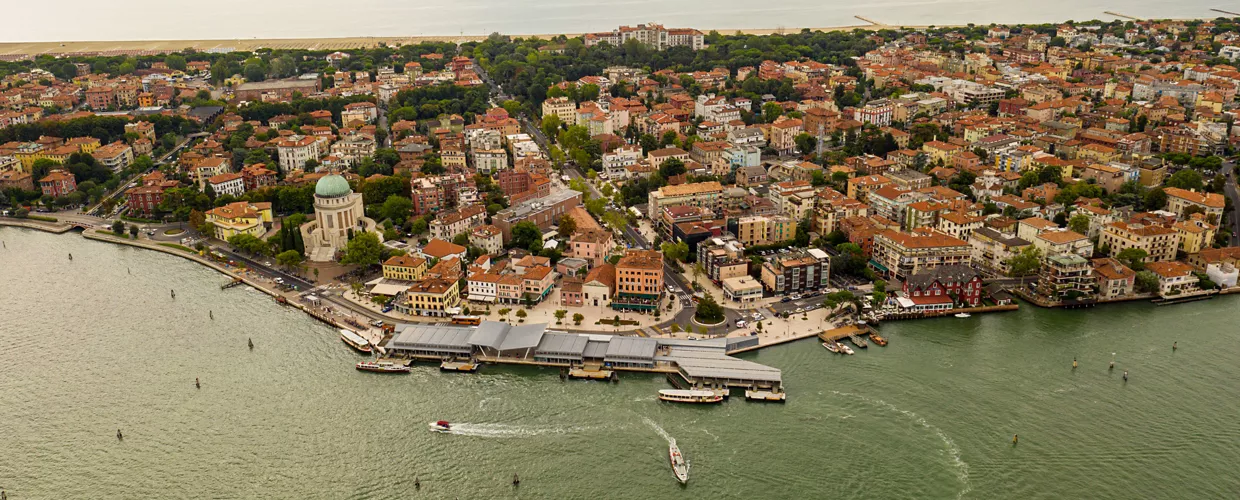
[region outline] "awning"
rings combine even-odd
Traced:
[[[374,285],[370,292],[371,294],[389,296],[394,296],[408,289],[409,285],[401,285],[385,283]]]
[[[479,302],[485,302],[492,303],[496,301],[498,297],[492,296],[486,296],[480,295],[470,294],[467,296],[467,300]]]

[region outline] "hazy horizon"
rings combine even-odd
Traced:
[[[1218,17],[1225,14],[1208,10],[1220,4],[1201,0],[1171,3],[1154,0],[1137,0],[1126,3],[1092,0],[1074,2],[1054,0],[1051,4],[976,0],[878,0],[864,4],[824,4],[809,0],[786,0],[773,4],[757,5],[740,0],[718,0],[697,10],[687,5],[647,0],[622,0],[606,2],[585,2],[513,0],[427,0],[413,4],[397,0],[362,0],[345,4],[324,0],[251,2],[239,0],[217,0],[209,8],[168,9],[168,3],[154,0],[115,0],[103,9],[85,0],[55,0],[37,3],[21,2],[6,7],[11,19],[37,19],[48,12],[90,13],[86,15],[72,15],[54,22],[13,24],[0,38],[3,43],[40,42],[157,40],[225,40],[263,38],[303,38],[482,35],[494,32],[524,35],[605,31],[622,24],[654,22],[669,26],[720,30],[822,27],[861,25],[858,15],[893,25],[1021,23],[1057,22],[1066,20],[1115,19],[1104,10],[1144,18]]]

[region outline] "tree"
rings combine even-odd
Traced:
[[[408,198],[397,195],[390,195],[383,203],[380,213],[381,217],[392,220],[393,224],[402,226],[411,213],[412,209],[412,201]]]
[[[511,308],[502,308],[498,310],[498,314],[502,320],[511,312]]]
[[[365,266],[375,265],[379,263],[382,255],[383,247],[379,241],[378,236],[373,233],[367,232],[362,232],[349,241],[346,247],[344,255],[341,260],[341,263],[348,264],[355,264]]]
[[[660,175],[665,179],[670,179],[671,177],[683,174],[687,171],[683,161],[675,158],[667,159],[660,165],[659,170]]]
[[[1168,200],[1165,191],[1160,187],[1149,190],[1145,195],[1143,200],[1145,209],[1148,210],[1159,210],[1165,207]]]
[[[1068,225],[1069,229],[1082,235],[1089,234],[1090,218],[1083,214],[1075,214],[1068,221]]]
[[[581,323],[585,318],[581,313],[574,313],[573,318],[574,324],[579,326]]]
[[[279,265],[283,266],[287,269],[298,267],[301,263],[303,259],[301,254],[297,250],[289,249],[291,250],[286,250],[276,255],[276,260]]]
[[[676,243],[666,242],[662,244],[660,248],[667,259],[683,262],[687,259],[689,252],[688,243],[681,241]]]
[[[1120,251],[1115,258],[1134,271],[1140,271],[1144,270],[1144,260],[1149,256],[1147,251],[1137,248],[1128,248]]]
[[[113,233],[119,236],[123,234],[125,230],[125,225],[122,221],[118,220],[113,222],[112,226],[111,226]]]
[[[722,309],[715,300],[712,295],[708,292],[698,303],[696,312],[694,317],[699,323],[714,324],[724,320],[724,314]]]
[[[1040,270],[1042,259],[1042,254],[1039,248],[1032,246],[1027,246],[1018,254],[1008,259],[1006,263],[1009,267],[1009,276],[1028,276],[1036,273]]]
[[[139,233],[139,229],[137,225],[131,224],[129,227],[129,232],[132,238],[136,239]]]
[[[411,226],[410,232],[415,235],[419,235],[425,233],[429,228],[429,224],[425,217],[419,217],[418,219],[414,220]]]
[[[1178,171],[1169,178],[1165,184],[1169,187],[1173,187],[1190,190],[1202,190],[1204,186],[1202,175],[1195,170],[1189,169],[1183,169]]]
[[[521,309],[516,311],[515,315],[519,318],[519,322],[524,322],[526,317],[528,316],[528,313],[523,309]]]
[[[1134,287],[1138,292],[1151,293],[1159,290],[1159,280],[1157,275],[1150,271],[1143,271],[1145,270],[1136,273],[1134,281]]]
[[[570,237],[577,232],[577,227],[576,220],[570,215],[566,213],[560,217],[557,223],[558,227],[558,231],[561,236]]]
[[[546,137],[551,138],[555,138],[562,122],[557,115],[547,115],[543,117],[541,124],[541,129]]]
[[[794,138],[797,150],[803,154],[806,154],[814,150],[816,146],[816,138],[808,133],[801,133]]]
[[[553,313],[557,321],[557,325],[562,323],[568,312],[567,310],[557,310]]]
[[[534,223],[530,221],[524,221],[517,224],[512,227],[512,243],[514,247],[528,249],[536,245],[540,247],[542,244],[542,233]]]

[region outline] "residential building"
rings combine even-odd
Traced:
[[[1042,253],[1044,257],[1067,254],[1075,254],[1085,258],[1091,257],[1094,250],[1093,244],[1088,237],[1070,230],[1056,228],[1038,233],[1032,238],[1032,242]]]
[[[550,97],[543,101],[542,106],[542,116],[556,116],[560,119],[561,123],[571,126],[576,124],[576,104],[567,97]]]
[[[1221,219],[1225,204],[1223,195],[1214,193],[1198,192],[1194,190],[1188,190],[1172,187],[1162,189],[1167,196],[1167,210],[1182,218],[1188,218],[1188,209],[1194,209],[1206,215],[1209,222],[1218,223]]]
[[[451,210],[441,212],[429,223],[430,237],[450,241],[458,235],[470,232],[472,228],[485,224],[486,210],[481,204],[472,204]]]
[[[1132,294],[1134,290],[1136,272],[1112,258],[1098,258],[1091,261],[1098,292],[1098,300],[1111,300]]]
[[[145,185],[132,188],[126,192],[131,213],[137,213],[149,218],[155,213],[159,204],[163,201],[165,188],[157,185]]]
[[[704,275],[713,282],[717,284],[726,279],[741,276],[748,274],[749,261],[744,254],[744,247],[733,237],[728,235],[710,238],[698,245],[697,261],[703,268]]]
[[[404,293],[407,304],[397,304],[397,310],[403,305],[405,314],[438,317],[445,317],[457,315],[461,310],[458,279],[426,278],[416,282],[408,289]]]
[[[981,304],[984,285],[982,275],[970,266],[963,264],[952,264],[924,270],[910,276],[904,281],[902,289],[903,297],[912,302],[911,309],[924,311],[945,310],[966,306],[975,307]]]
[[[245,193],[245,183],[242,175],[234,173],[224,173],[208,178],[207,183],[217,196],[225,195],[240,196]]]
[[[47,175],[39,180],[40,188],[45,196],[49,196],[52,198],[58,198],[69,194],[77,189],[76,179],[74,175],[68,171],[60,169],[54,169],[49,171]]]
[[[657,215],[666,207],[687,205],[707,208],[718,214],[720,210],[720,203],[723,187],[718,181],[693,183],[670,186],[665,186],[648,194],[647,216],[653,219]]]
[[[1030,242],[1010,234],[1006,234],[989,227],[981,227],[973,230],[968,239],[971,249],[971,259],[973,264],[989,274],[1005,276],[1010,274],[1009,260],[1031,245]]]
[[[205,214],[205,221],[212,224],[215,232],[213,236],[219,240],[226,241],[233,236],[239,234],[248,234],[255,237],[261,237],[266,231],[272,222],[272,210],[270,202],[260,202],[256,203],[244,202],[236,202],[209,210]]]
[[[653,250],[637,250],[631,249],[615,264],[616,282],[616,289],[611,305],[614,310],[626,309],[651,311],[658,308],[658,302],[663,286],[663,256],[661,252]]]
[[[607,43],[613,46],[618,47],[630,40],[635,40],[657,50],[664,50],[671,47],[680,46],[688,47],[693,50],[699,50],[705,47],[703,34],[698,30],[686,28],[675,28],[669,29],[657,24],[639,24],[635,26],[622,26],[610,32],[588,33],[582,36],[586,47],[590,47],[602,43]]]
[[[1173,297],[1198,290],[1199,279],[1193,273],[1192,267],[1184,263],[1176,261],[1168,262],[1153,262],[1146,265],[1146,269],[1156,275],[1159,281],[1159,296],[1165,298]]]
[[[277,150],[279,161],[279,168],[281,172],[287,173],[293,170],[304,170],[306,163],[310,160],[318,160],[320,153],[319,141],[315,137],[309,136],[291,136],[277,142]]]
[[[126,168],[131,165],[134,159],[134,152],[133,148],[122,142],[115,142],[95,149],[91,154],[100,164],[114,172],[118,172]]]
[[[794,153],[796,149],[795,139],[799,134],[803,132],[803,125],[801,119],[781,117],[771,124],[771,133],[770,145],[779,155],[789,155]]]
[[[1180,243],[1179,250],[1187,254],[1194,254],[1211,247],[1214,242],[1218,227],[1205,220],[1206,216],[1199,213],[1194,213],[1187,219],[1175,223],[1171,226],[1178,233]]]
[[[493,225],[480,225],[476,227],[473,227],[470,233],[470,244],[483,250],[486,254],[494,256],[500,254],[503,250],[503,235],[501,230],[497,227]]]
[[[830,259],[827,253],[817,248],[811,248],[807,250],[793,250],[768,258],[762,265],[760,275],[763,286],[772,293],[781,294],[799,293],[824,289],[829,286],[830,266]]]
[[[574,257],[582,259],[588,262],[591,268],[596,267],[604,263],[615,244],[611,232],[604,230],[579,230],[576,234],[572,235],[569,241],[569,253]]]
[[[409,255],[392,256],[382,264],[382,269],[383,277],[388,279],[406,281],[416,281],[421,279],[427,271],[427,260],[423,258]]]
[[[1175,259],[1176,253],[1180,246],[1180,237],[1175,229],[1153,224],[1116,221],[1104,227],[1101,231],[1098,246],[1109,249],[1108,256],[1115,257],[1124,250],[1130,248],[1135,248],[1145,251],[1148,256],[1145,262],[1170,261]]]
[[[1083,300],[1093,299],[1094,295],[1095,280],[1093,276],[1093,268],[1085,258],[1075,254],[1062,254],[1047,257],[1042,266],[1037,287],[1038,294],[1054,301]]]
[[[873,250],[873,257],[870,264],[881,275],[889,279],[903,279],[922,271],[946,265],[966,264],[970,261],[972,250],[967,242],[928,228],[916,228],[909,232],[900,232],[889,230],[880,231],[874,235]]]

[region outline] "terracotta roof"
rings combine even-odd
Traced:
[[[1173,197],[1182,199],[1192,203],[1209,207],[1222,209],[1225,205],[1224,197],[1221,194],[1200,192],[1188,190],[1172,187],[1164,188],[1165,194],[1169,197]]]
[[[659,251],[651,250],[637,250],[629,249],[616,265],[616,269],[625,268],[633,268],[649,270],[662,270],[663,264],[663,256]]]
[[[399,256],[394,256],[390,258],[383,263],[383,266],[410,267],[417,267],[425,264],[426,259],[421,258],[408,255],[401,255]]]
[[[449,255],[460,254],[466,252],[466,248],[441,239],[432,239],[422,250],[422,254],[437,258],[442,258]]]

